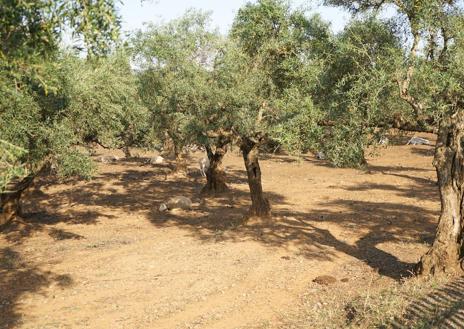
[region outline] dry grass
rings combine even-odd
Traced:
[[[359,293],[359,289],[344,289],[340,285],[325,288],[324,291],[316,291],[309,289],[307,294],[303,296],[301,306],[291,315],[286,315],[280,326],[282,328],[322,328],[327,329],[346,328],[460,328],[464,326],[463,318],[457,314],[463,311],[464,299],[463,279],[455,279],[445,276],[431,278],[413,277],[389,285],[388,289],[382,288],[382,278],[374,273],[369,273],[364,282],[367,288],[363,293]]]

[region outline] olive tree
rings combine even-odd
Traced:
[[[176,160],[176,171],[186,171],[186,146],[197,141],[198,133],[198,127],[192,124],[195,114],[202,113],[204,108],[210,104],[208,80],[211,72],[218,34],[208,28],[209,15],[191,9],[183,17],[161,25],[149,25],[147,30],[136,33],[132,40],[134,55],[134,61],[137,67],[140,93],[142,100],[151,113],[151,123],[157,132],[158,138],[166,144],[166,140],[172,142],[173,150]]]
[[[464,114],[462,69],[464,52],[463,36],[464,26],[463,1],[433,0],[428,1],[390,0],[383,1],[365,0],[354,1],[338,0],[327,0],[328,4],[344,6],[355,12],[375,10],[387,5],[394,6],[397,11],[397,23],[403,33],[404,64],[398,67],[395,76],[400,98],[408,104],[418,121],[426,121],[431,114],[438,125],[438,134],[434,162],[437,172],[441,203],[441,213],[434,242],[428,252],[422,257],[417,269],[419,273],[430,274],[460,270],[464,253],[464,215],[463,211],[464,191],[464,152],[463,148],[464,132]]]
[[[114,1],[99,0],[95,1],[79,0],[70,0],[54,1],[49,0],[27,1],[14,0],[4,2],[0,11],[0,101],[0,225],[11,220],[19,210],[19,201],[22,191],[29,186],[35,176],[40,172],[53,160],[57,163],[72,169],[63,172],[87,175],[91,169],[90,160],[82,156],[77,149],[72,147],[78,142],[78,138],[70,128],[69,118],[66,114],[66,98],[64,91],[62,76],[63,69],[59,64],[59,43],[62,30],[66,27],[71,28],[75,35],[82,37],[89,57],[94,57],[107,52],[117,37],[118,31],[118,20]]]
[[[326,69],[322,77],[322,82],[318,98],[318,105],[324,109],[325,121],[332,123],[326,128],[327,132],[321,147],[327,157],[334,165],[342,167],[363,167],[366,163],[365,153],[369,146],[375,147],[379,143],[382,133],[391,126],[394,118],[404,112],[402,102],[398,100],[396,84],[392,78],[396,65],[401,59],[401,50],[399,40],[392,32],[392,27],[387,23],[371,17],[361,20],[354,20],[338,35],[332,41],[332,45],[326,57]]]
[[[124,50],[120,50],[104,58],[96,58],[89,60],[84,60],[72,55],[65,56],[62,61],[65,73],[63,79],[65,83],[66,107],[66,115],[70,125],[70,129],[76,133],[78,140],[85,145],[92,142],[97,143],[106,148],[122,148],[127,158],[131,156],[129,147],[136,146],[144,146],[145,142],[144,137],[148,129],[149,114],[148,109],[144,107],[138,93],[137,77],[130,67],[129,56]]]
[[[250,211],[251,216],[271,216],[271,205],[263,193],[259,160],[259,148],[268,138],[274,138],[287,145],[289,149],[298,150],[306,146],[311,140],[310,136],[317,133],[318,112],[312,101],[312,96],[322,66],[316,55],[317,49],[314,37],[321,34],[320,20],[316,17],[309,19],[304,12],[292,9],[287,2],[275,0],[262,0],[255,3],[249,3],[239,10],[232,27],[230,37],[236,45],[236,51],[226,53],[223,72],[225,86],[234,93],[230,97],[230,102],[233,109],[233,120],[229,120],[232,130],[237,138],[243,157],[248,179],[252,204]]]

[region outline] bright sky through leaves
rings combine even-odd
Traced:
[[[189,8],[195,8],[212,12],[212,20],[213,26],[218,27],[221,33],[225,34],[230,28],[234,17],[239,8],[250,1],[247,0],[232,0],[228,1],[220,0],[150,0],[146,1],[134,0],[125,0],[120,8],[120,12],[123,20],[123,31],[129,31],[141,28],[145,22],[165,22],[180,16]],[[350,18],[350,14],[338,8],[330,7],[319,5],[315,2],[311,5],[311,1],[297,0],[292,2],[296,6],[304,6],[309,7],[311,12],[319,12],[324,20],[331,22],[334,32],[340,31]]]

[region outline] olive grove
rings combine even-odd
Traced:
[[[271,205],[263,188],[259,156],[275,145],[288,154],[300,155],[310,151],[324,153],[332,166],[366,168],[368,154],[377,147],[391,128],[436,132],[438,136],[434,158],[441,201],[441,213],[435,240],[416,268],[419,273],[430,274],[462,270],[464,255],[464,85],[464,21],[463,2],[456,0],[325,0],[326,4],[345,8],[353,13],[352,19],[340,33],[333,33],[330,24],[285,0],[259,0],[247,3],[239,10],[227,35],[222,35],[212,27],[209,14],[192,9],[179,18],[162,24],[150,24],[144,29],[133,32],[126,41],[119,35],[120,21],[117,1],[99,0],[21,1],[6,1],[0,10],[0,226],[20,215],[20,197],[37,176],[54,174],[60,178],[75,177],[90,179],[96,170],[89,151],[92,145],[123,150],[127,157],[131,157],[130,147],[156,148],[173,157],[175,173],[187,173],[189,146],[203,145],[210,163],[202,193],[226,192],[230,186],[221,163],[233,144],[238,146],[244,163],[251,201],[250,216],[271,217]],[[79,41],[72,47],[65,48],[61,42],[66,31]],[[387,19],[382,15],[384,9],[394,10]]]

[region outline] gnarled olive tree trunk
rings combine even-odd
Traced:
[[[271,217],[271,208],[269,200],[264,197],[261,179],[261,173],[258,156],[259,154],[258,144],[248,139],[244,139],[240,145],[248,177],[248,182],[252,204],[250,210],[250,215],[260,217]]]
[[[230,143],[230,140],[226,138],[219,138],[215,146],[215,150],[214,153],[208,144],[206,147],[209,163],[209,167],[206,173],[207,183],[202,189],[202,193],[218,193],[226,191],[228,189],[226,177],[222,164],[223,159],[227,151],[228,144]]]
[[[460,110],[453,115],[442,120],[439,130],[434,162],[437,172],[441,201],[441,214],[439,221],[435,239],[432,246],[429,250],[421,259],[418,265],[418,272],[422,274],[432,274],[440,272],[454,272],[462,270],[462,259],[464,255],[463,233],[464,225],[464,206],[463,202],[464,190],[464,111]]]
[[[27,189],[32,183],[35,177],[34,175],[30,175],[20,180],[12,182],[7,186],[7,191],[0,193],[0,226],[6,224],[14,219],[18,214],[19,216],[21,212],[20,203],[21,196],[25,189]]]

